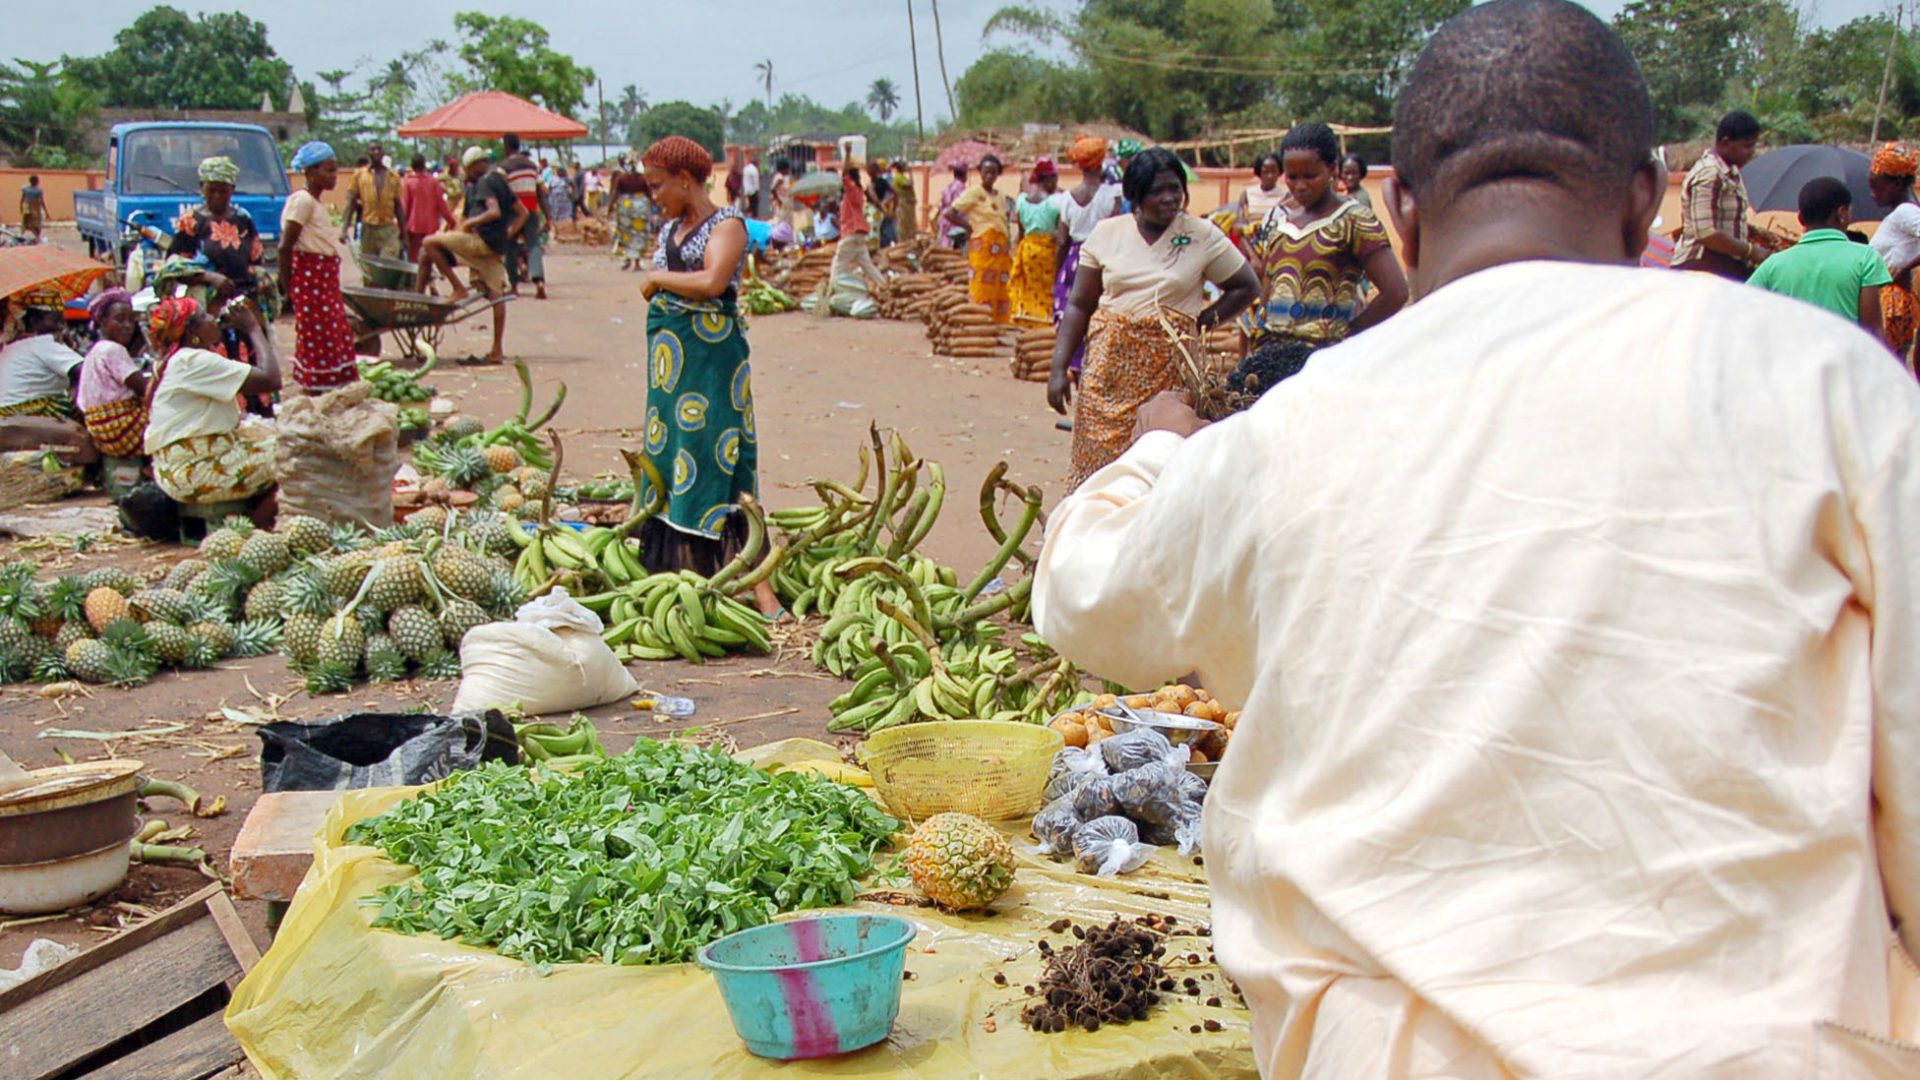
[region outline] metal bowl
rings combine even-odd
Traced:
[[[1210,783],[1212,782],[1219,764],[1217,761],[1197,762],[1189,761],[1185,767],[1188,772]]]
[[[1210,721],[1187,716],[1183,714],[1134,709],[1131,716],[1118,706],[1098,711],[1110,719],[1116,735],[1141,727],[1149,727],[1159,732],[1175,745],[1191,743],[1210,733],[1224,731],[1223,725]]]

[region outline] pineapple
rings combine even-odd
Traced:
[[[243,608],[245,618],[250,621],[269,620],[278,620],[281,616],[281,606],[285,591],[278,582],[270,580],[261,582],[248,592]]]
[[[443,452],[440,475],[452,487],[471,490],[477,485],[491,477],[493,473],[488,456],[480,449],[471,445],[456,445]]]
[[[286,618],[282,635],[282,648],[296,665],[310,665],[316,662],[321,631],[327,619],[323,614],[300,611],[289,614]]]
[[[327,589],[321,573],[309,566],[289,574],[275,583],[278,590],[278,613],[284,617],[300,613],[325,616],[332,613],[336,606],[334,599]]]
[[[548,481],[542,476],[533,476],[519,482],[520,489],[525,498],[531,501],[536,501],[545,497],[548,493]]]
[[[353,686],[355,675],[355,667],[340,663],[315,663],[302,671],[306,678],[306,688],[309,694],[314,696],[345,692]]]
[[[416,603],[426,595],[426,584],[421,561],[417,555],[406,553],[381,558],[376,565],[371,585],[367,589],[366,602],[382,611],[389,611],[407,604]]]
[[[199,599],[209,610],[226,618],[240,611],[247,592],[262,580],[262,575],[250,564],[236,558],[214,564],[206,573],[195,578],[188,591],[188,597]]]
[[[129,616],[128,600],[117,590],[106,584],[90,589],[83,602],[83,612],[87,621],[97,633],[103,630],[111,623]]]
[[[484,604],[498,619],[510,619],[528,599],[526,587],[506,568],[496,568],[491,572],[488,592]]]
[[[86,590],[79,578],[70,576],[59,578],[40,600],[40,616],[29,619],[34,632],[44,637],[55,637],[66,623],[84,619]]]
[[[4,673],[5,681],[12,681],[29,677],[40,659],[48,652],[51,646],[44,638],[36,636],[26,622],[13,615],[0,616],[0,673]]]
[[[209,531],[200,543],[198,549],[203,559],[210,562],[230,560],[238,557],[244,547],[245,541],[241,536],[227,528],[223,527]]]
[[[544,478],[546,474],[541,470],[533,466],[523,465],[507,474],[511,482],[523,486],[529,480],[537,478]]]
[[[512,485],[503,485],[492,494],[492,504],[498,510],[509,513],[519,509],[526,504],[527,500],[520,490]]]
[[[445,477],[437,476],[429,476],[421,483],[421,490],[423,495],[430,499],[443,499],[452,491],[452,486]]]
[[[464,549],[452,546],[444,546],[434,556],[431,566],[434,575],[447,590],[461,597],[478,602],[487,599],[491,578],[491,570],[485,561]]]
[[[128,599],[128,607],[135,617],[146,622],[163,622],[183,625],[191,621],[195,613],[193,604],[184,593],[162,588],[141,590]]]
[[[1015,858],[1011,845],[1002,834],[978,818],[958,813],[941,813],[925,819],[912,835],[904,854],[904,863],[915,885],[939,906],[952,912],[984,908],[1006,892],[1014,878]]]
[[[509,446],[487,446],[483,451],[485,461],[489,469],[495,474],[506,474],[523,465],[523,460],[520,454]]]
[[[190,670],[200,670],[211,666],[222,658],[213,645],[204,639],[188,633],[189,648],[179,663],[180,668]]]
[[[429,655],[421,662],[419,676],[429,680],[452,679],[458,678],[462,672],[458,655],[443,649]]]
[[[309,556],[326,550],[332,546],[332,535],[326,524],[315,517],[301,515],[289,518],[277,526],[276,533],[281,536],[294,554],[302,556]]]
[[[281,645],[282,625],[277,617],[263,619],[249,619],[236,628],[234,645],[230,651],[233,656],[245,658],[268,655]]]
[[[184,592],[194,579],[208,570],[210,564],[202,559],[188,558],[178,563],[167,573],[162,582],[162,587]]]
[[[63,656],[73,641],[92,636],[91,628],[84,616],[77,619],[70,619],[62,625],[54,640],[56,650]]]
[[[483,434],[485,430],[483,423],[473,416],[463,414],[451,418],[447,423],[445,429],[446,435],[451,439],[462,439]]]
[[[414,526],[423,533],[440,534],[450,518],[445,508],[437,506],[425,506],[415,511],[407,520],[408,524]]]
[[[373,560],[364,553],[355,552],[335,556],[327,561],[321,569],[321,577],[327,592],[341,603],[354,597],[364,582],[373,564]]]
[[[383,633],[373,633],[366,636],[363,658],[366,672],[370,680],[378,682],[396,681],[405,677],[407,659],[390,635]]]
[[[186,628],[190,633],[206,641],[221,658],[233,653],[236,642],[236,634],[233,628],[223,621],[205,620],[193,624]]]
[[[477,539],[488,553],[503,556],[515,556],[521,546],[514,541],[513,530],[519,527],[511,523],[505,516],[495,513],[479,515],[479,520],[470,520],[469,534]]]
[[[465,636],[470,630],[493,621],[483,608],[470,601],[456,598],[447,602],[440,613],[439,622],[446,643],[449,648],[457,650]]]
[[[92,638],[82,638],[71,644],[65,654],[65,666],[73,676],[85,682],[98,684],[109,681],[114,658],[113,650],[100,640]]]
[[[541,512],[542,502],[535,500],[526,500],[513,509],[513,516],[523,521],[537,521]]]
[[[415,662],[423,662],[428,656],[445,648],[445,641],[440,626],[424,608],[412,604],[396,608],[388,618],[387,631],[405,657]]]
[[[163,664],[177,665],[185,661],[192,650],[194,636],[178,626],[168,622],[153,621],[145,625],[156,660]]]
[[[264,579],[285,569],[292,563],[292,552],[288,541],[276,534],[265,532],[257,532],[245,541],[237,559]]]
[[[249,517],[242,515],[230,515],[221,522],[220,527],[239,537],[243,542],[256,531],[256,527]]]
[[[144,583],[125,569],[113,566],[94,568],[82,577],[81,582],[89,594],[101,588],[110,588],[124,595],[129,595],[143,587]]]
[[[328,619],[321,627],[316,657],[321,666],[338,665],[357,672],[363,656],[365,645],[365,634],[358,619],[348,614],[339,614]]]

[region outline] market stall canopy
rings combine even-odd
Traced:
[[[510,132],[528,141],[570,140],[584,137],[588,132],[586,125],[550,111],[524,99],[500,91],[476,91],[400,126],[396,134],[408,138],[497,138]]]
[[[1844,181],[1853,196],[1852,212],[1854,221],[1877,221],[1886,217],[1887,209],[1875,204],[1868,183],[1871,157],[1859,151],[1824,145],[1792,145],[1771,150],[1757,157],[1741,170],[1754,210],[1797,212],[1800,189],[1811,180],[1822,177],[1832,177]]]
[[[63,250],[47,244],[0,248],[0,298],[20,297],[37,302],[59,304],[83,294],[95,280],[108,273],[110,268],[78,252]]]

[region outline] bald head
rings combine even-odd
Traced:
[[[1423,50],[1400,94],[1394,115],[1393,162],[1399,182],[1413,193],[1429,220],[1446,215],[1458,200],[1480,189],[1514,180],[1545,181],[1584,202],[1610,206],[1622,199],[1636,171],[1649,162],[1653,141],[1653,110],[1642,73],[1621,39],[1590,11],[1566,0],[1495,0],[1472,8],[1446,23]]]

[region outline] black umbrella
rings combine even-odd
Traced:
[[[1742,172],[1754,210],[1797,212],[1800,190],[1811,180],[1822,177],[1835,177],[1845,182],[1853,195],[1853,220],[1858,221],[1879,221],[1888,211],[1874,202],[1867,182],[1872,158],[1858,151],[1822,145],[1794,145],[1774,149],[1755,158]]]

